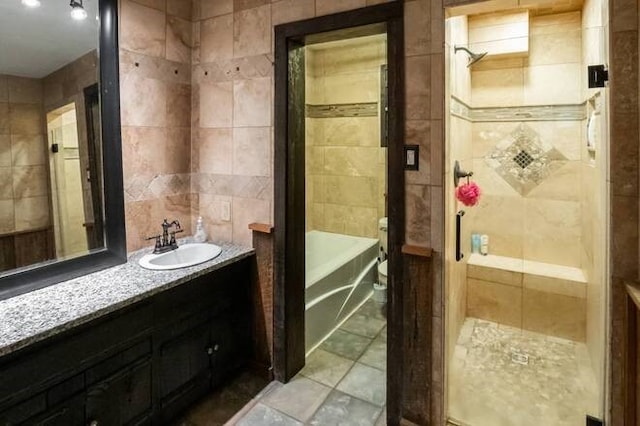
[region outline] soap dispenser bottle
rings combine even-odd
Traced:
[[[196,230],[194,235],[193,240],[196,243],[205,243],[207,240],[207,236],[203,223],[203,219],[202,217],[198,217],[196,224]]]

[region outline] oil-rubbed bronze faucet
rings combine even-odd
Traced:
[[[163,223],[161,225],[163,230],[162,235],[158,235],[146,238],[147,240],[151,240],[155,239],[155,246],[152,254],[158,254],[167,252],[179,248],[176,241],[175,234],[183,231],[180,225],[179,221],[175,220],[170,223],[165,218]],[[170,227],[171,228],[175,226],[176,229],[172,232],[169,232]]]

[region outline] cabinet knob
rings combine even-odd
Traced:
[[[213,353],[218,351],[219,349],[219,345],[217,344],[212,347],[208,347],[207,349],[207,353],[208,355],[212,355]]]
[[[213,349],[216,353],[219,349],[219,345],[217,344],[215,344],[213,348]]]

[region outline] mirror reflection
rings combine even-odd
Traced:
[[[68,0],[1,0],[0,5],[0,276],[9,273],[14,269],[52,260],[75,257],[104,246],[102,194],[102,150],[100,126],[98,76],[98,0],[75,1],[70,5]]]

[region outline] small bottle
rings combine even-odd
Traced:
[[[196,224],[196,229],[195,233],[193,237],[193,241],[196,243],[203,243],[207,241],[207,236],[203,223],[203,219],[202,217],[198,217]]]
[[[480,234],[475,233],[471,235],[472,250],[471,248],[472,253],[480,253],[481,239],[481,238]]]
[[[480,243],[480,253],[485,256],[488,254],[489,241],[489,237],[487,234],[483,234],[480,238],[481,242]]]

